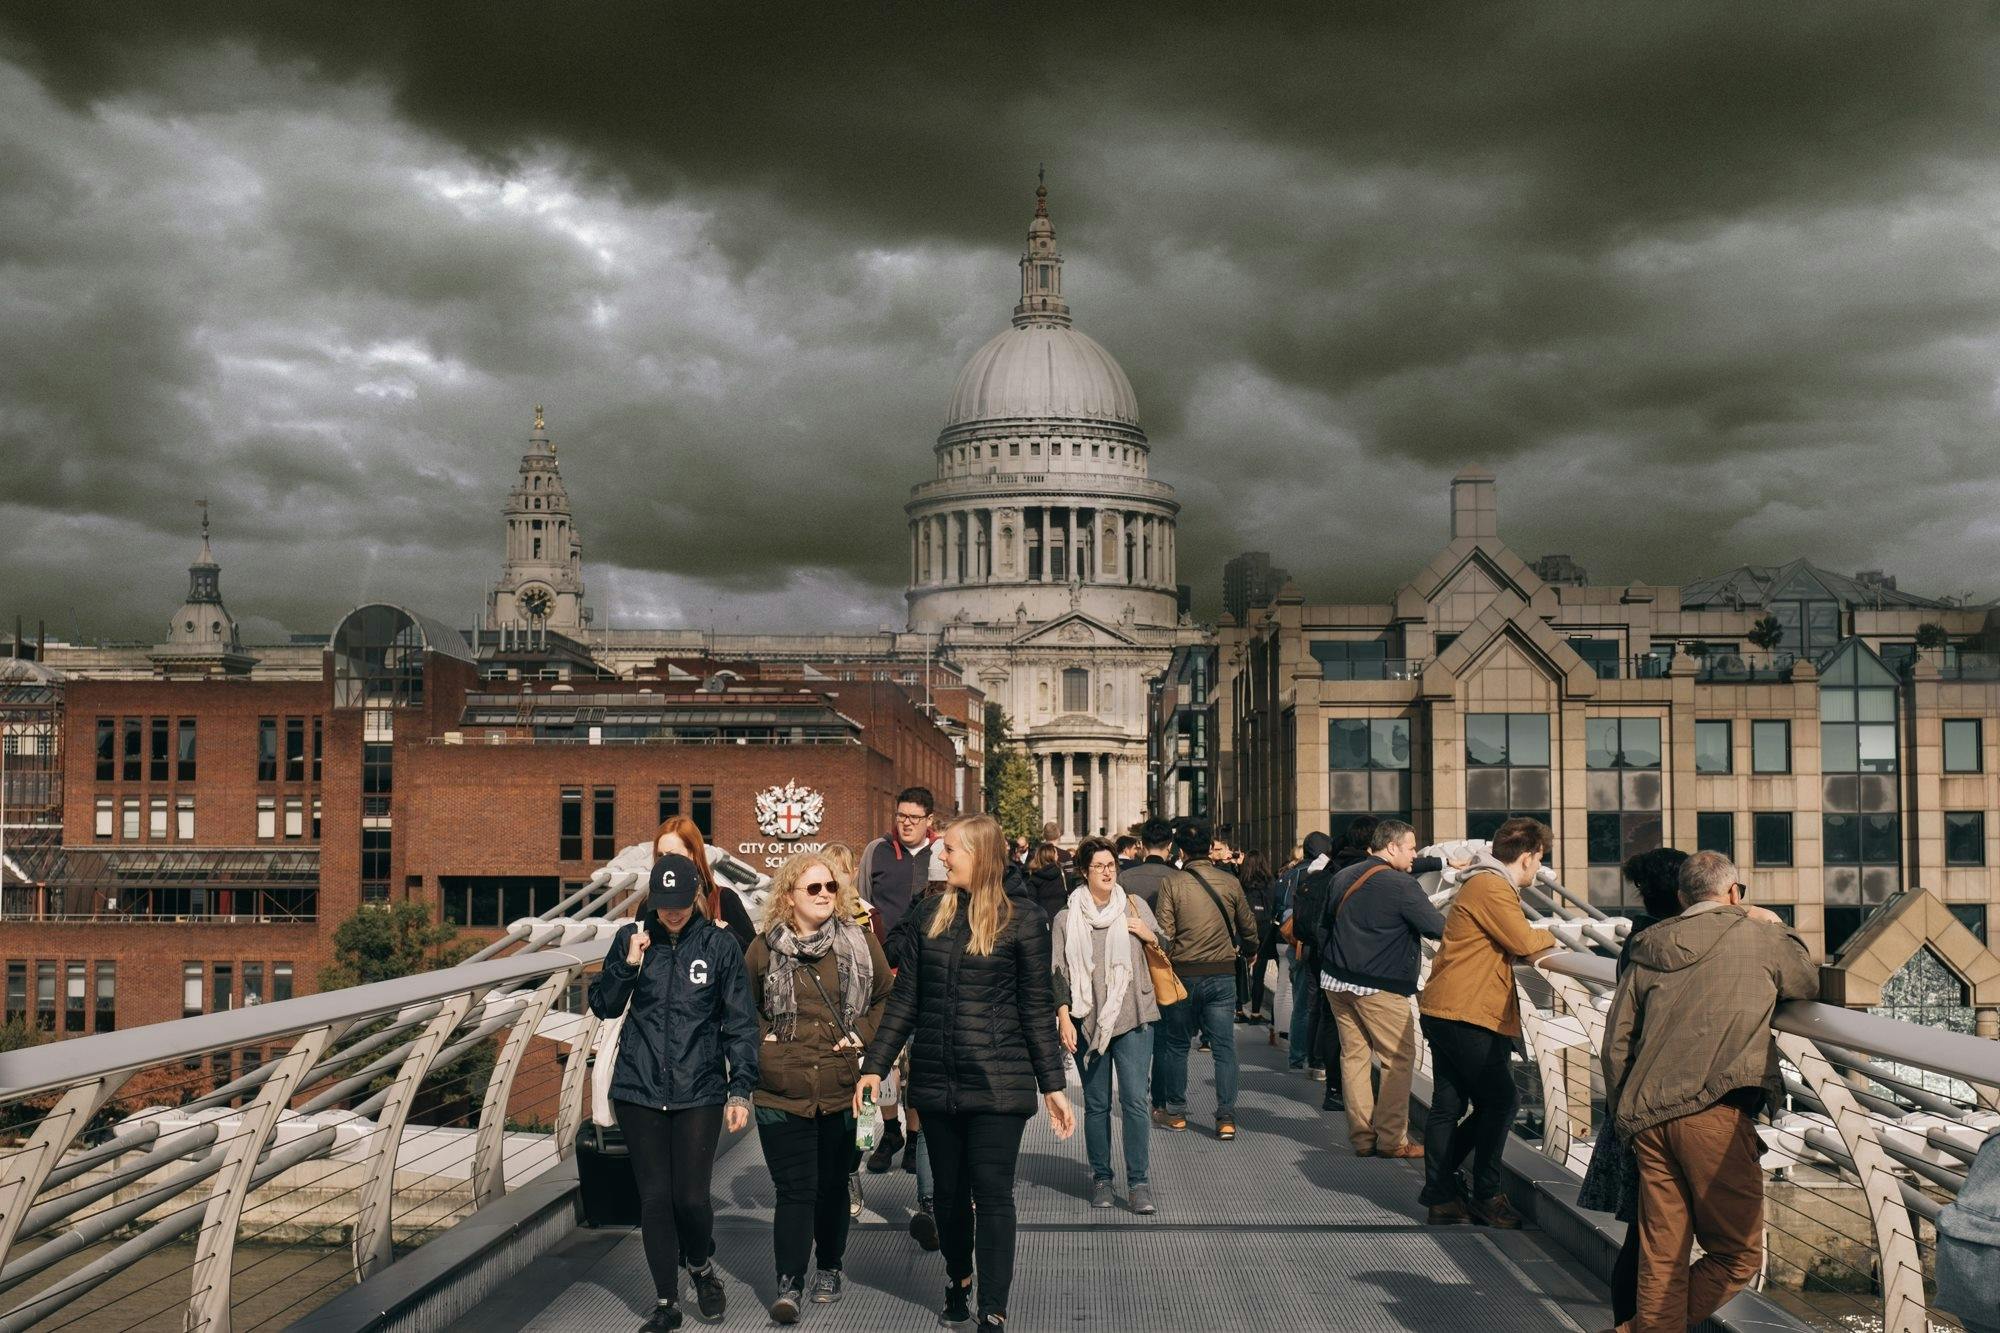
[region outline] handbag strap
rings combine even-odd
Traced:
[[[833,1001],[817,974],[817,965],[809,968],[800,966],[799,970],[803,971],[810,977],[828,1008],[835,1022],[849,1039],[859,1044],[863,1044],[857,1034],[846,1022],[841,1015],[838,1005]]]
[[[1199,883],[1221,917],[1225,932],[1236,943],[1239,953],[1244,949],[1244,943],[1236,929],[1234,920],[1224,905],[1220,897],[1201,874],[1191,869],[1188,873]]]

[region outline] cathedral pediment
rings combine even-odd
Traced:
[[[1028,629],[1008,641],[1012,647],[1054,647],[1058,648],[1121,647],[1138,647],[1137,641],[1120,630],[1080,611],[1074,611],[1048,622]]]

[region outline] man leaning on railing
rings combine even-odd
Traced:
[[[1639,1267],[1637,1315],[1616,1333],[1680,1333],[1703,1321],[1758,1274],[1763,1246],[1763,1178],[1755,1119],[1780,1097],[1784,1084],[1770,1026],[1780,1001],[1818,998],[1818,971],[1803,940],[1770,911],[1742,903],[1746,890],[1730,858],[1706,850],[1688,858],[1679,875],[1682,915],[1652,928],[1634,943],[1608,1017],[1603,1059],[1608,1108],[1620,1137],[1631,1145],[1639,1167]],[[1689,1267],[1690,1241],[1699,1238],[1705,1255]]]

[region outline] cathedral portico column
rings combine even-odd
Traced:
[[[1109,830],[1108,771],[1107,755],[1099,753],[1091,756],[1092,820],[1092,834]]]
[[[1039,789],[1039,802],[1042,813],[1042,821],[1045,825],[1049,820],[1049,809],[1051,801],[1052,783],[1051,760],[1049,755],[1045,752],[1037,755],[1040,784]]]
[[[1065,564],[1065,582],[1076,581],[1080,574],[1080,544],[1078,538],[1078,509],[1072,504],[1067,511],[1067,552]]]
[[[1039,507],[1042,556],[1042,582],[1048,583],[1053,581],[1053,546],[1051,526],[1053,512],[1050,506],[1044,505]]]

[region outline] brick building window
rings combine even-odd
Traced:
[[[113,799],[108,797],[96,798],[94,816],[94,836],[99,839],[110,839],[114,836],[115,808]]]
[[[311,811],[310,836],[312,840],[317,841],[321,839],[322,813],[322,798],[315,796],[311,802]]]
[[[64,1032],[80,1034],[85,1031],[88,1008],[89,977],[86,962],[72,961],[65,964],[64,987]]]
[[[306,748],[305,723],[303,718],[293,717],[285,719],[284,781],[291,783],[304,782],[306,773]]]
[[[168,836],[168,802],[166,797],[151,797],[149,803],[148,836],[151,841],[165,841]]]
[[[1945,833],[1945,859],[1947,865],[1962,866],[1981,866],[1986,865],[1985,814],[1982,810],[1966,812],[1948,812],[1944,815]]]
[[[194,798],[190,796],[180,796],[176,802],[176,836],[179,841],[190,842],[196,840]]]
[[[293,998],[293,964],[288,961],[279,961],[272,964],[272,1002],[280,1002]]]
[[[1699,774],[1727,774],[1733,772],[1733,727],[1730,719],[1701,719],[1694,723],[1695,759],[1695,771]]]
[[[388,901],[392,846],[390,828],[365,828],[361,830],[361,895],[363,903],[376,904]]]
[[[184,718],[178,721],[177,744],[177,765],[176,780],[182,782],[194,782],[197,777],[197,720]]]
[[[1591,902],[1606,906],[1637,906],[1636,891],[1625,882],[1621,867],[1626,858],[1660,847],[1663,835],[1663,794],[1660,720],[1656,717],[1613,717],[1586,719],[1586,787],[1588,880]]]
[[[1792,815],[1788,812],[1758,812],[1753,815],[1753,864],[1759,868],[1793,866],[1793,830]]]
[[[1786,720],[1760,720],[1752,720],[1752,773],[1789,773],[1791,769],[1790,744],[1790,722]]]
[[[1719,812],[1698,812],[1696,816],[1696,836],[1697,850],[1718,852],[1734,860],[1736,855],[1735,844],[1735,812]]]
[[[256,803],[256,837],[261,840],[276,838],[276,800],[271,797],[258,797]]]
[[[163,783],[169,780],[170,768],[170,723],[168,718],[150,718],[149,734],[150,738],[148,772],[148,781]]]
[[[324,737],[323,719],[315,717],[312,721],[311,765],[311,781],[316,784],[322,781]]]
[[[304,831],[304,804],[303,797],[286,797],[284,804],[284,838],[295,839],[303,837]]]
[[[1337,837],[1359,815],[1409,820],[1411,803],[1411,750],[1410,721],[1405,718],[1330,719],[1328,726],[1330,829]]]
[[[243,1004],[247,1007],[265,1002],[264,983],[264,965],[260,962],[246,962],[242,964],[243,978]]]
[[[708,786],[695,786],[690,788],[690,817],[706,841],[713,838],[713,789]]]
[[[95,1009],[93,1031],[100,1033],[114,1031],[116,1027],[116,963],[106,960],[95,963]]]
[[[117,775],[116,754],[116,720],[109,718],[98,718],[95,723],[95,777],[98,782],[114,781]]]
[[[26,960],[9,960],[7,965],[4,999],[4,1022],[9,1025],[24,1024],[28,1021],[27,988],[28,968]]]
[[[204,968],[200,962],[183,962],[183,988],[182,1003],[183,1017],[199,1016],[203,1011]]]
[[[1467,838],[1488,840],[1509,817],[1527,816],[1549,823],[1552,787],[1549,717],[1545,714],[1467,714],[1465,720]]]
[[[278,731],[276,718],[261,718],[258,725],[257,780],[261,782],[273,782],[277,780]]]
[[[57,962],[50,960],[38,960],[36,964],[36,1024],[43,1031],[52,1032],[56,1031],[57,973]]]
[[[617,853],[615,830],[615,789],[601,787],[592,789],[592,858],[601,862],[611,860]]]
[[[583,860],[583,790],[579,787],[564,787],[559,792],[559,859],[565,861]]]
[[[138,798],[126,798],[123,803],[121,814],[121,840],[135,842],[140,839],[141,815],[141,806]]]
[[[389,742],[371,743],[362,745],[362,790],[364,794],[385,796],[391,793],[393,788],[393,743]]]
[[[553,910],[563,894],[563,883],[555,877],[487,876],[441,876],[440,881],[440,916],[444,923],[457,926],[498,928],[511,922]]]
[[[234,1008],[234,964],[217,962],[213,964],[211,972],[211,1012],[225,1012]]]
[[[658,791],[659,824],[682,814],[682,797],[681,788],[677,786],[661,786]]]
[[[1943,723],[1943,770],[1947,773],[1977,773],[1982,771],[1983,747],[1982,720],[1977,718],[1946,719]]]
[[[123,722],[123,742],[122,779],[128,782],[136,782],[141,779],[143,734],[141,719],[127,717]]]

